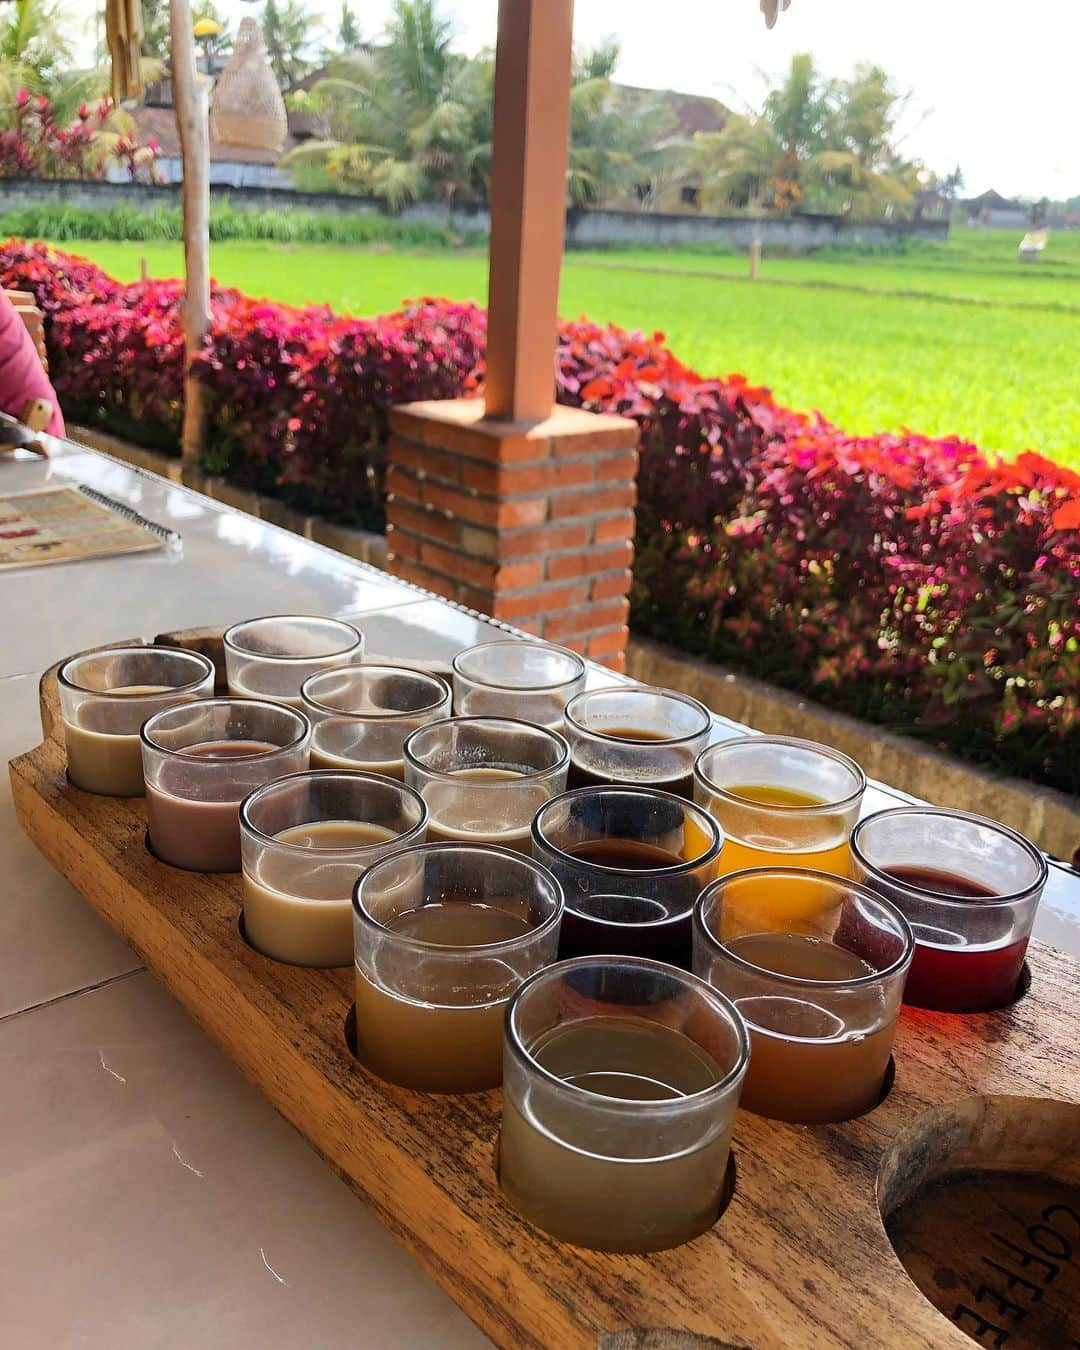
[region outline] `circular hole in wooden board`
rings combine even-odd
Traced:
[[[911,1280],[938,1310],[977,1344],[1016,1350],[1047,1350],[1080,1344],[1080,1106],[1051,1099],[1015,1097],[978,1097],[942,1105],[922,1113],[887,1150],[879,1175],[878,1198],[888,1238]]]

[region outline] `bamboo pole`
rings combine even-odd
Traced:
[[[554,366],[559,278],[565,229],[573,0],[500,0],[495,71],[487,362],[485,407],[488,417],[531,421],[549,416],[554,399]]]
[[[209,143],[207,91],[197,78],[190,0],[170,0],[171,70],[174,101],[181,147],[183,228],[185,267],[184,329],[185,344],[184,412],[181,451],[183,463],[194,463],[201,449],[205,420],[204,390],[192,373],[191,362],[201,350],[210,325],[209,218]]]

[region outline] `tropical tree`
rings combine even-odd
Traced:
[[[281,88],[287,89],[303,77],[312,66],[306,56],[311,40],[313,21],[311,12],[302,0],[265,0],[260,22],[270,65]]]
[[[19,89],[24,88],[37,92],[44,92],[54,87],[72,64],[73,48],[62,14],[62,0],[15,0],[0,6],[0,102],[9,107]]]
[[[361,37],[359,25],[354,12],[348,0],[343,0],[336,37],[337,45],[340,50],[347,52],[352,50],[360,45]]]
[[[672,117],[660,107],[656,99],[640,99],[614,84],[613,79],[619,56],[619,45],[614,40],[574,52],[570,101],[570,144],[567,178],[568,199],[576,206],[600,206],[639,183],[652,182],[657,176],[657,164],[667,135],[672,131]]]
[[[760,111],[732,115],[720,132],[697,135],[685,151],[700,182],[702,204],[714,208],[730,207],[784,213],[802,205],[822,210],[872,214],[908,206],[922,167],[904,159],[896,143],[896,127],[906,99],[895,90],[880,66],[858,66],[850,79],[827,81],[818,72],[810,54],[796,54],[785,77],[768,91]]]
[[[447,200],[477,189],[490,158],[490,60],[470,60],[452,50],[452,25],[438,14],[434,0],[395,0],[383,43],[369,52],[356,53],[331,64],[330,75],[309,91],[292,95],[291,107],[315,114],[326,134],[295,149],[284,161],[301,180],[314,173],[345,189],[372,192],[396,208],[427,194]]]

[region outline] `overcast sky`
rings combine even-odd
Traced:
[[[826,75],[844,75],[861,59],[883,64],[901,88],[914,91],[904,125],[906,153],[945,173],[959,160],[969,196],[992,186],[1005,194],[1062,197],[1080,193],[1080,0],[793,0],[772,31],[767,31],[756,0],[575,0],[575,38],[588,45],[613,35],[623,51],[617,77],[626,83],[712,95],[739,109],[760,101],[762,72],[780,74],[795,51],[812,51]],[[443,0],[443,10],[454,17],[462,48],[471,51],[493,43],[498,0]],[[390,7],[390,0],[352,0],[364,37],[378,37]],[[335,27],[341,0],[310,0],[312,8]],[[238,19],[262,7],[242,0],[219,0],[220,7]]]

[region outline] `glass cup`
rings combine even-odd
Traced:
[[[1004,825],[973,814],[929,807],[905,806],[876,812],[859,822],[852,834],[851,848],[856,877],[896,905],[911,924],[917,945],[905,992],[905,1003],[938,1011],[977,1012],[1002,1007],[1015,997],[1035,916],[1048,873],[1047,861],[1033,843]]]
[[[731,1193],[727,1178],[731,1130],[749,1055],[747,1029],[731,1002],[698,978],[661,963],[630,957],[598,956],[560,962],[533,976],[514,994],[506,1020],[503,1107],[499,1152],[499,1181],[510,1202],[534,1223],[561,1241],[612,1252],[644,1252],[670,1247],[698,1236],[714,1224]]]
[[[243,877],[243,913],[246,938],[255,948],[276,960],[304,966],[350,966],[353,960],[352,895],[358,876],[393,849],[424,842],[427,812],[420,795],[404,785],[377,775],[358,772],[313,771],[293,774],[254,790],[240,806],[240,824]]]
[[[241,870],[239,808],[244,798],[258,786],[307,767],[311,725],[303,714],[276,703],[228,698],[202,700],[161,711],[144,724],[141,734],[149,842],[153,853],[163,862],[189,871],[236,872]]]
[[[452,662],[454,709],[459,716],[488,715],[518,718],[543,726],[561,729],[565,707],[569,699],[585,688],[586,664],[577,653],[558,646],[520,640],[501,640],[476,645],[457,654]]]
[[[554,731],[515,719],[490,717],[454,718],[429,724],[410,735],[404,745],[405,781],[423,795],[429,811],[428,839],[433,842],[462,842],[509,847],[529,855],[531,848],[530,825],[539,807],[565,789],[569,752],[566,741]]]
[[[301,708],[301,686],[308,677],[320,671],[351,665],[360,662],[363,652],[363,635],[350,624],[336,619],[304,615],[281,615],[258,618],[235,624],[225,631],[223,640],[229,696],[269,700]]]
[[[558,796],[538,811],[532,825],[533,856],[548,866],[563,885],[566,901],[560,948],[561,957],[607,953],[649,957],[689,968],[692,907],[702,888],[716,876],[724,838],[714,820],[702,809],[675,795],[637,787],[582,788]]]
[[[889,1064],[901,999],[914,945],[908,921],[885,899],[857,883],[800,869],[759,868],[725,876],[706,888],[694,910],[693,967],[696,973],[730,998],[745,1019],[750,1031],[751,1059],[742,1098],[743,1108],[767,1117],[804,1124],[842,1121],[871,1108],[880,1098]],[[799,917],[793,921],[787,899],[794,894]]]
[[[361,1062],[385,1079],[423,1092],[451,1093],[479,1091],[498,1086],[502,1076],[502,1031],[507,1002],[523,980],[555,959],[563,897],[557,882],[544,868],[518,853],[503,849],[459,844],[432,844],[398,851],[372,866],[358,881],[354,899],[357,1052]]]
[[[312,723],[311,766],[316,769],[359,769],[404,779],[403,743],[415,729],[451,715],[451,689],[441,678],[415,669],[377,664],[362,664],[318,673],[305,680],[301,688],[301,705]]]
[[[571,787],[617,784],[648,786],[693,799],[693,765],[709,739],[712,717],[703,704],[686,695],[659,688],[620,685],[584,691],[568,702],[565,712],[565,734],[572,751],[568,782]]]
[[[864,772],[852,759],[825,746],[805,740],[775,736],[745,736],[719,742],[702,751],[694,769],[694,800],[709,810],[724,830],[725,842],[722,872],[733,872],[755,867],[800,868],[846,877],[850,875],[849,835],[858,815],[866,783]]]
[[[213,664],[203,655],[192,651],[154,646],[127,646],[74,656],[63,664],[57,675],[67,751],[68,777],[76,787],[104,796],[139,796],[144,790],[140,729],[143,723],[161,709],[212,695],[215,675]]]

